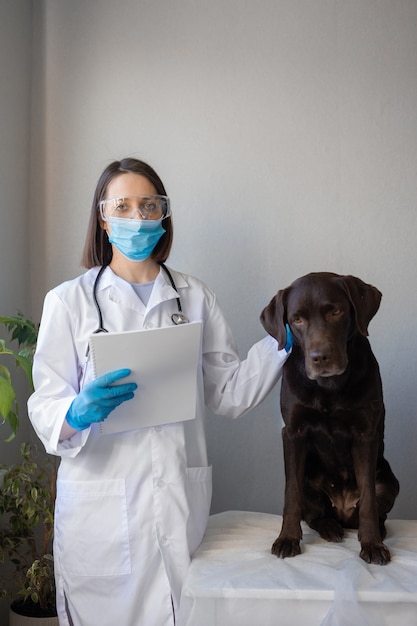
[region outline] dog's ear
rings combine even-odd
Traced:
[[[264,308],[260,316],[261,322],[266,331],[278,341],[278,349],[280,350],[284,348],[286,344],[286,330],[285,326],[286,320],[286,313],[285,304],[287,288],[279,291],[272,299],[268,305]]]
[[[365,336],[368,336],[368,324],[377,312],[379,308],[382,296],[382,293],[375,287],[362,281],[362,280],[353,276],[342,276],[342,283],[354,309],[357,327],[360,333]]]

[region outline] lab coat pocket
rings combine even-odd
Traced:
[[[212,466],[207,467],[197,467],[187,468],[187,495],[189,511],[189,516],[187,526],[187,538],[190,555],[197,549],[203,538],[206,528],[210,509],[212,493]]]
[[[112,576],[129,574],[131,569],[128,530],[127,507],[124,479],[101,481],[59,481],[55,517],[55,548],[59,562],[60,569],[68,574],[80,576]]]

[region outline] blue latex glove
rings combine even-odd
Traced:
[[[293,340],[291,331],[289,326],[287,322],[286,327],[286,340],[285,351],[288,353],[291,349],[293,345]]]
[[[134,397],[134,391],[137,387],[136,383],[126,383],[118,385],[113,385],[116,381],[129,375],[130,369],[120,369],[104,375],[85,386],[71,404],[66,416],[66,420],[71,427],[80,431],[88,428],[92,423],[104,421],[108,416],[112,410],[125,401]]]

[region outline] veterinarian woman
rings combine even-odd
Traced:
[[[29,400],[30,418],[47,451],[61,457],[57,489],[54,551],[60,626],[173,626],[191,553],[196,549],[205,531],[211,496],[211,472],[208,466],[203,420],[204,403],[216,413],[236,418],[259,404],[276,384],[287,355],[269,335],[252,347],[244,361],[239,359],[234,340],[214,295],[201,281],[160,265],[168,258],[172,242],[172,216],[164,185],[154,170],[142,161],[129,158],[109,164],[99,179],[95,193],[83,256],[86,273],[51,290],[45,299],[33,370],[35,391]],[[100,434],[99,425],[117,405],[141,391],[124,380],[129,371],[119,370],[93,381],[87,350],[89,339],[99,326],[111,332],[170,326],[179,319],[178,296],[183,314],[191,321],[203,322],[201,357],[199,362],[196,416],[194,420],[109,435]],[[159,386],[164,394],[163,375]]]

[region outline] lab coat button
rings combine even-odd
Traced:
[[[161,488],[165,486],[165,482],[161,479],[159,479],[157,485],[157,486]]]

